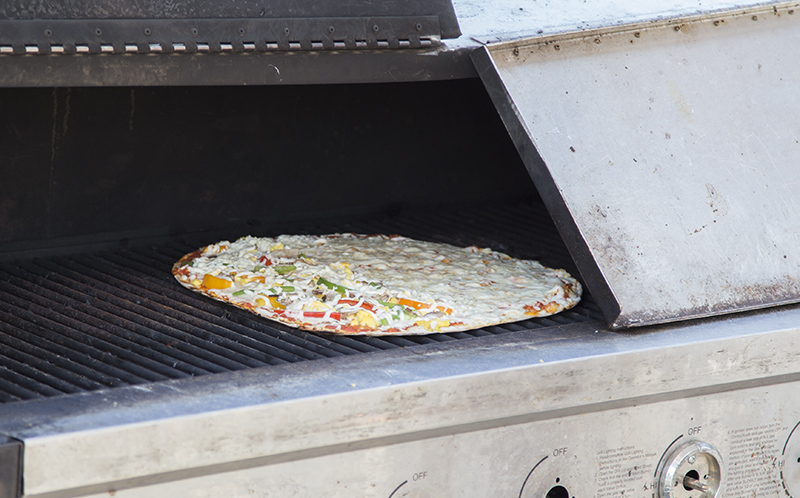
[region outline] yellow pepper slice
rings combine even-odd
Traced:
[[[285,305],[279,303],[276,296],[266,296],[270,304],[273,309],[285,310]],[[257,297],[255,300],[257,306],[261,307],[265,307],[268,302],[261,297]]]
[[[245,285],[251,282],[265,283],[265,276],[253,276],[249,277],[244,275],[236,275],[234,279],[236,283],[241,285]]]
[[[396,300],[399,304],[413,308],[417,310],[428,309],[432,306],[430,304],[404,298],[400,298]],[[447,307],[443,306],[436,306],[436,309],[445,313],[449,315],[453,313],[453,310]]]
[[[205,274],[203,278],[203,284],[206,288],[211,289],[225,289],[231,287],[232,283],[231,281],[226,279],[214,276],[209,274]]]

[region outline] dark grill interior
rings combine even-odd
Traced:
[[[381,338],[323,336],[291,329],[183,289],[169,273],[178,257],[213,242],[249,235],[269,236],[284,233],[396,233],[419,239],[487,247],[575,272],[567,252],[485,90],[478,79],[424,83],[255,87],[186,87],[14,89],[0,90],[0,130],[3,141],[0,192],[0,401],[8,402],[326,358],[455,341],[601,318],[597,308],[588,297],[577,309],[554,317],[461,333]]]
[[[459,333],[401,337],[356,337],[324,336],[292,329],[206,298],[181,287],[170,274],[171,264],[184,254],[217,240],[245,235],[240,232],[163,238],[159,241],[95,251],[51,251],[43,256],[22,258],[0,265],[0,400],[8,402],[252,368],[472,338],[601,319],[600,312],[588,294],[576,308],[555,316]],[[276,235],[281,232],[304,233],[356,232],[361,233],[392,233],[453,244],[486,246],[523,258],[531,258],[576,272],[554,227],[539,200],[527,199],[506,204],[455,206],[445,210],[408,212],[286,227],[274,226],[253,235]]]

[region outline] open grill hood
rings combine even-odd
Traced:
[[[613,329],[672,321],[795,302],[800,299],[800,169],[796,168],[800,151],[800,68],[790,48],[800,45],[800,13],[795,13],[796,4],[783,4],[755,10],[731,12],[489,45],[473,53],[473,59],[523,159],[590,288]]]

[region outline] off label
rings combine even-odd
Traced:
[[[408,485],[412,487],[412,490],[414,485],[409,482],[417,482],[425,480],[428,476],[428,471],[420,471],[412,474],[410,480],[403,481],[400,485],[395,488],[389,496],[389,498],[395,498],[401,496],[408,496],[408,488],[401,490],[404,486]]]
[[[701,427],[703,426],[694,426],[696,427],[691,427],[687,429],[687,434],[691,436],[692,435],[696,435],[700,433],[701,431]]]
[[[553,449],[552,454],[555,457],[565,456],[567,452],[567,447],[563,447],[561,448],[557,448]]]

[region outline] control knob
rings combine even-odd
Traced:
[[[712,446],[706,443],[698,441],[688,441],[682,444],[678,445],[669,452],[659,465],[657,486],[658,498],[715,498],[719,495],[723,478],[722,460],[718,451]]]

